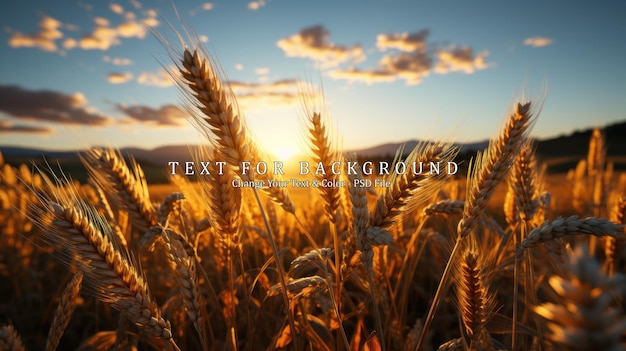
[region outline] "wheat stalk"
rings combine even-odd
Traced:
[[[158,210],[158,220],[160,224],[164,227],[168,227],[169,222],[171,214],[180,214],[181,208],[181,204],[182,200],[185,200],[185,196],[181,193],[175,192],[167,196],[163,201],[161,205]]]
[[[493,306],[493,296],[489,295],[479,263],[476,254],[468,251],[463,256],[457,268],[457,293],[459,308],[461,313],[461,317],[465,330],[469,337],[471,345],[478,349],[488,349],[493,348],[490,336],[486,329],[486,323],[492,312]]]
[[[582,219],[575,215],[566,218],[560,217],[551,222],[547,221],[539,227],[532,230],[522,242],[517,251],[517,255],[521,255],[524,249],[535,246],[541,243],[565,236],[570,236],[574,235],[587,234],[595,236],[608,236],[616,238],[624,238],[624,226],[610,221],[610,219],[590,217]]]
[[[166,228],[162,233],[165,242],[168,248],[168,252],[170,259],[174,266],[175,273],[185,309],[187,315],[192,322],[197,332],[204,350],[208,350],[206,329],[205,324],[207,320],[206,305],[200,290],[200,285],[197,270],[197,262],[195,258],[195,254],[189,255],[189,253],[185,248],[185,242],[180,234]]]
[[[187,96],[189,108],[195,124],[215,146],[216,153],[233,167],[238,176],[245,180],[252,180],[256,177],[266,181],[270,179],[280,180],[280,176],[270,171],[264,174],[255,175],[253,171],[245,172],[242,167],[243,162],[259,161],[267,159],[255,144],[250,136],[247,128],[239,115],[235,100],[232,94],[228,94],[221,80],[213,63],[208,56],[196,49],[185,47],[180,60],[174,58],[178,65],[178,69],[182,78],[178,79],[178,85]],[[288,213],[295,213],[295,207],[285,187],[266,187],[262,189]]]
[[[605,163],[606,153],[606,149],[605,145],[604,136],[601,130],[595,127],[590,138],[587,161],[587,175],[593,179],[597,174],[602,173]]]
[[[41,208],[32,204],[33,214],[31,220],[43,230],[47,241],[53,245],[60,245],[71,250],[71,256],[64,259],[64,263],[74,265],[83,274],[88,290],[102,301],[109,304],[122,313],[145,334],[163,339],[174,349],[179,349],[173,339],[169,322],[164,319],[150,292],[144,277],[129,253],[117,242],[110,226],[97,212],[94,208],[78,198],[75,189],[69,187],[64,190],[54,190],[52,196],[45,194],[38,195]],[[49,223],[43,219],[50,218]]]
[[[410,213],[417,207],[423,204],[433,196],[439,189],[446,174],[445,172],[436,173],[431,167],[431,162],[435,163],[439,162],[446,164],[452,160],[458,151],[449,144],[436,143],[432,144],[421,144],[416,146],[406,158],[404,162],[408,165],[415,163],[424,167],[419,175],[408,169],[404,174],[394,173],[391,179],[391,184],[379,198],[370,219],[370,225],[388,229],[396,221],[399,214],[404,213]]]
[[[98,201],[99,208],[103,209],[105,216],[112,228],[117,240],[123,247],[128,248],[128,244],[126,238],[119,225],[108,200],[102,188],[95,182],[93,178],[89,178],[88,182],[95,191]]]
[[[0,327],[0,350],[15,351],[24,351],[26,350],[21,339],[19,335],[12,325],[11,324]]]
[[[491,141],[487,151],[478,158],[468,179],[468,190],[465,205],[464,215],[458,226],[458,232],[461,237],[469,236],[476,224],[478,219],[486,207],[495,187],[504,177],[513,163],[519,151],[521,146],[535,119],[531,109],[531,102],[517,104],[514,112],[509,118],[497,139]]]
[[[76,273],[62,292],[61,299],[54,315],[48,335],[46,343],[46,351],[52,351],[56,350],[62,336],[70,321],[72,315],[77,305],[83,277],[82,273]]]
[[[613,275],[615,264],[619,259],[620,255],[619,249],[620,250],[624,240],[622,238],[618,243],[618,239],[613,237],[606,237],[605,248],[606,264],[608,273]],[[612,214],[613,221],[618,224],[626,225],[626,196],[621,196],[617,201],[614,207]]]
[[[131,159],[132,169],[127,166],[119,151],[102,148],[93,148],[81,156],[81,160],[96,182],[107,194],[116,197],[114,203],[123,206],[128,212],[133,223],[137,230],[144,232],[158,223],[157,215],[150,201],[148,189],[143,172],[139,166]]]
[[[425,207],[423,212],[427,216],[431,216],[437,214],[442,214],[453,215],[462,214],[464,208],[465,202],[460,200],[443,200],[438,202],[432,203]]]
[[[320,182],[327,181],[331,183],[339,179],[339,175],[333,172],[333,163],[341,163],[341,159],[340,154],[329,139],[329,132],[325,121],[320,113],[314,112],[307,120],[308,124],[309,140],[310,148],[313,154],[313,161],[317,164],[321,164],[323,171],[319,173],[316,171],[316,176]],[[329,219],[334,224],[337,219],[337,213],[340,203],[340,196],[339,187],[331,186],[322,186],[318,188],[325,203],[324,208]]]
[[[497,138],[491,141],[486,153],[479,155],[476,165],[468,176],[467,197],[464,210],[463,217],[458,224],[457,229],[458,237],[452,250],[436,291],[435,296],[424,321],[424,327],[417,344],[415,350],[421,349],[423,342],[448,283],[447,280],[450,269],[453,264],[463,238],[467,237],[473,230],[487,205],[495,187],[504,176],[511,166],[517,155],[520,147],[534,121],[534,117],[531,111],[531,102],[516,104],[514,112],[509,118],[506,124]]]
[[[534,312],[548,321],[549,337],[552,341],[565,347],[569,350],[624,350],[622,338],[626,330],[626,319],[618,308],[613,306],[614,295],[623,295],[626,278],[620,274],[616,274],[610,277],[603,274],[598,263],[589,253],[585,246],[579,246],[570,260],[566,276],[551,276],[548,282],[559,298],[555,303],[547,302],[534,307]]]
[[[178,69],[182,78],[178,85],[189,95],[188,99],[198,112],[192,114],[197,127],[203,132],[208,139],[213,141],[219,146],[217,150],[226,162],[235,168],[240,176],[245,179],[254,179],[254,173],[243,174],[241,167],[241,162],[251,160],[252,153],[250,148],[248,132],[239,116],[233,97],[228,94],[221,81],[212,62],[206,59],[202,53],[196,49],[185,47],[180,60],[174,58],[178,63]]]

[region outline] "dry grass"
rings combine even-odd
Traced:
[[[0,297],[0,345],[1,349],[162,350],[436,350],[621,350],[626,349],[623,297],[626,262],[623,251],[626,177],[615,175],[606,160],[602,132],[593,133],[589,156],[568,176],[543,176],[526,136],[538,114],[531,102],[517,103],[501,132],[474,164],[466,182],[442,174],[388,175],[390,187],[369,189],[351,185],[355,180],[374,179],[360,174],[322,175],[318,180],[345,181],[345,186],[327,189],[263,188],[264,196],[251,188],[232,188],[232,180],[267,180],[275,176],[242,172],[241,161],[266,161],[237,110],[235,98],[223,84],[208,54],[195,44],[170,49],[178,69],[174,72],[197,127],[204,133],[212,149],[190,158],[203,159],[209,154],[228,163],[223,174],[204,177],[197,185],[182,177],[172,177],[172,185],[148,187],[138,164],[127,165],[115,150],[94,149],[82,159],[90,172],[91,182],[82,185],[23,166],[15,168],[2,163],[0,182]],[[325,119],[315,110],[309,110],[304,126],[313,157],[328,171],[336,161],[346,163]],[[448,162],[457,151],[447,144],[422,144],[395,162]]]

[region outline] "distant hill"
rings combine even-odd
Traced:
[[[540,161],[544,162],[549,165],[549,170],[553,172],[559,172],[566,171],[574,167],[579,160],[587,155],[589,142],[593,129],[587,129],[579,131],[574,131],[573,133],[539,141],[537,144],[536,153]],[[616,170],[626,170],[626,121],[609,125],[603,128],[606,144],[607,159],[613,162]]]
[[[414,148],[420,141],[416,140],[411,140],[401,143],[388,143],[364,149],[352,150],[345,151],[350,154],[356,154],[360,157],[366,158],[371,157],[394,156],[399,148],[403,145],[405,152],[408,152]],[[488,146],[489,140],[479,142],[462,144],[454,144],[459,147],[461,153],[466,152],[474,152],[482,150]]]
[[[569,134],[536,141],[536,153],[540,161],[548,164],[551,172],[562,172],[573,168],[578,160],[586,156],[592,129],[587,129]],[[174,145],[161,147],[149,150],[138,148],[130,148],[122,149],[123,155],[133,155],[142,166],[145,172],[149,182],[166,182],[166,174],[169,160],[183,162],[191,160],[191,155],[197,151],[199,146]],[[23,163],[31,163],[34,159],[38,163],[44,159],[54,166],[57,162],[76,179],[81,181],[87,178],[83,169],[77,156],[80,151],[56,151],[6,146],[0,146],[0,150],[6,162],[15,165]],[[609,159],[615,163],[616,169],[626,169],[626,121],[609,125],[604,128]],[[411,140],[403,143],[389,143],[363,149],[346,151],[355,154],[361,158],[388,158],[393,156],[401,145],[405,144],[405,152],[409,151],[421,141]],[[485,149],[488,145],[488,140],[479,142],[462,144],[456,144],[460,149],[460,159],[466,160],[474,156],[477,151]]]
[[[537,153],[547,158],[553,157],[574,156],[587,155],[588,145],[592,133],[592,129],[587,129],[582,131],[576,131],[570,134],[544,140],[540,141],[537,146]],[[613,124],[606,126],[603,130],[606,139],[607,153],[608,156],[626,156],[626,121],[619,123]]]

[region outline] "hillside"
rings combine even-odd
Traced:
[[[536,145],[537,155],[540,162],[548,164],[550,172],[555,173],[565,172],[574,167],[578,160],[585,157],[592,129],[587,129],[547,139],[537,140]],[[168,169],[168,162],[173,161],[185,162],[193,159],[189,156],[196,152],[198,146],[172,145],[149,150],[138,148],[127,148],[122,150],[123,155],[133,155],[141,165],[145,172],[149,182],[159,183],[167,181],[166,173]],[[34,149],[6,146],[0,146],[0,150],[6,162],[15,165],[34,162],[41,165],[44,159],[53,166],[57,164],[79,181],[85,181],[86,175],[77,155],[81,151],[59,151]],[[609,125],[604,128],[606,140],[608,159],[613,161],[617,170],[626,169],[626,121]],[[396,151],[403,143],[389,143],[368,148],[348,151],[346,152],[357,154],[360,159],[383,159],[392,158]],[[457,145],[460,149],[459,158],[460,162],[468,161],[478,151],[487,147],[488,141],[477,142]],[[419,143],[418,139],[405,142],[405,150],[410,150]]]

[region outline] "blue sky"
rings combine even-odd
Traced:
[[[546,138],[579,129],[626,120],[622,105],[626,94],[626,4],[622,1],[388,1],[179,1],[174,3],[186,26],[192,27],[224,70],[252,132],[260,144],[272,152],[285,154],[297,152],[302,138],[303,105],[299,92],[323,87],[324,110],[331,117],[346,149],[353,149],[412,139],[433,138],[470,142],[487,139],[497,131],[515,99],[522,95],[543,100],[543,110],[532,135]],[[171,65],[170,57],[151,31],[158,32],[177,46],[176,38],[166,21],[178,30],[182,29],[169,0],[67,1],[29,1],[0,3],[0,144],[55,149],[83,148],[93,143],[150,148],[166,145],[195,143],[201,140],[178,107],[182,97],[163,68]]]

